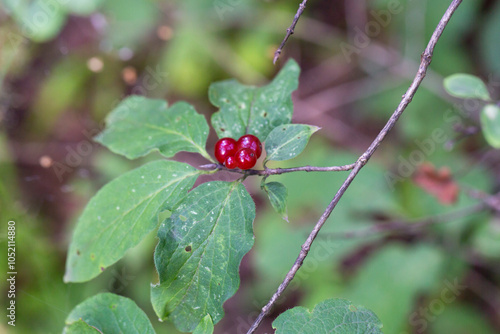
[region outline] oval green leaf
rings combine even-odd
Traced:
[[[272,325],[276,330],[275,334],[341,334],[364,333],[376,334],[381,333],[382,324],[375,314],[366,308],[354,306],[350,301],[343,299],[330,299],[317,304],[311,313],[306,307],[296,307],[281,314],[275,320]]]
[[[267,161],[271,160],[278,161],[288,160],[294,158],[302,152],[306,146],[312,134],[319,130],[319,127],[300,124],[287,124],[285,125],[279,126],[273,129],[265,143],[265,148],[267,153],[266,160]]]
[[[210,102],[221,109],[212,115],[212,125],[220,138],[229,137],[236,139],[246,134],[252,134],[256,136],[263,142],[271,131],[277,126],[290,123],[293,112],[293,105],[291,94],[297,88],[300,69],[295,61],[290,59],[270,84],[262,87],[256,87],[243,85],[234,80],[223,81],[212,84],[209,89],[209,96]]]
[[[151,99],[140,96],[130,96],[122,101],[106,118],[106,129],[94,139],[112,151],[131,159],[138,158],[156,150],[166,157],[171,157],[181,151],[194,152],[199,153],[209,160],[212,161],[205,148],[209,130],[205,117],[197,113],[192,106],[184,102],[179,102],[167,108],[167,102],[163,100]]]
[[[171,161],[156,161],[140,167],[117,178],[106,185],[90,200],[78,221],[68,252],[66,264],[65,282],[80,282],[89,280],[101,273],[103,270],[123,257],[126,251],[140,243],[144,237],[158,226],[158,212],[166,210],[171,210],[186,194],[193,185],[200,172],[187,164]]]
[[[154,334],[155,332],[146,314],[130,299],[110,293],[102,293],[87,299],[73,309],[66,319],[66,325],[64,333],[100,333],[112,334],[116,333],[133,334]],[[72,330],[84,329],[86,331],[74,331]],[[84,323],[88,326],[86,329]]]
[[[263,187],[264,190],[267,194],[272,206],[276,212],[280,214],[284,220],[288,222],[287,207],[288,190],[282,183],[278,182],[270,182],[264,184]]]
[[[192,332],[208,313],[216,324],[224,315],[222,304],[235,293],[239,285],[239,276],[238,269],[242,258],[252,247],[254,240],[252,223],[255,217],[255,206],[251,197],[240,182],[227,182],[217,181],[203,184],[191,191],[188,195],[172,213],[171,217],[161,224],[158,233],[159,241],[155,253],[155,263],[159,276],[159,283],[151,288],[152,304],[159,318],[171,320],[178,329],[185,332]]]
[[[491,97],[485,84],[481,79],[473,75],[465,74],[458,73],[450,76],[444,79],[444,86],[446,91],[451,95],[460,98],[471,98],[480,99],[486,101],[491,101]]]
[[[500,107],[492,104],[488,104],[482,109],[480,118],[481,120],[482,131],[485,138],[490,145],[496,149],[500,149]]]

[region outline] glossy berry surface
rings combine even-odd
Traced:
[[[256,153],[252,150],[247,148],[243,148],[236,153],[235,158],[237,167],[243,170],[249,169],[255,166],[257,159]]]
[[[229,169],[233,169],[237,167],[237,165],[236,160],[234,156],[228,156],[225,162],[225,166]]]
[[[233,156],[234,156],[237,151],[237,143],[234,139],[225,137],[216,142],[215,149],[215,156],[218,162],[222,164],[225,162],[228,157]]]
[[[256,154],[257,159],[261,156],[262,152],[262,145],[260,141],[256,136],[249,134],[241,137],[237,142],[237,150],[240,150],[245,148],[253,150]]]

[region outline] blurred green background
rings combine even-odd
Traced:
[[[299,88],[293,95],[295,106],[294,121],[322,127],[302,155],[277,167],[308,165],[324,166],[353,163],[368,146],[394,110],[416,72],[422,51],[450,0],[360,0],[310,1],[276,67],[271,64],[273,56],[301,1],[199,0],[154,1],[112,0],[3,0],[0,9],[0,170],[1,268],[7,268],[7,221],[16,220],[17,309],[15,329],[6,324],[7,280],[0,280],[2,307],[0,333],[60,333],[72,307],[98,292],[108,291],[130,297],[147,313],[158,333],[178,333],[171,324],[158,322],[149,301],[149,286],[155,278],[152,253],[156,242],[154,234],[98,278],[83,284],[62,283],[66,251],[76,219],[92,195],[106,182],[156,156],[132,162],[115,155],[90,140],[103,128],[103,118],[129,93],[192,103],[207,119],[217,110],[208,103],[207,90],[211,82],[233,77],[246,84],[262,85],[273,77],[288,57],[296,58],[302,69]],[[281,312],[298,304],[311,308],[323,299],[341,297],[372,309],[384,323],[384,333],[499,333],[500,329],[500,215],[485,209],[445,218],[443,223],[403,232],[381,233],[359,238],[347,238],[342,233],[394,221],[410,224],[430,216],[463,210],[480,203],[465,190],[471,187],[494,195],[500,188],[500,151],[489,148],[477,130],[480,103],[450,98],[441,86],[443,78],[459,71],[480,76],[498,99],[500,91],[500,1],[487,0],[464,1],[439,42],[426,80],[396,127],[346,193],[319,236],[297,277],[257,333],[271,333],[271,321]],[[304,240],[347,174],[297,173],[273,177],[289,187],[288,224],[273,211],[255,179],[245,183],[257,203],[256,244],[239,267],[242,280],[239,292],[225,304],[226,316],[216,327],[216,333],[244,333],[282,280],[298,254]],[[409,160],[412,173],[423,160],[448,169],[461,190],[455,203],[444,205],[400,169]],[[206,162],[193,154],[180,153],[175,158],[198,166]],[[210,152],[217,139],[212,129],[208,145]],[[442,131],[443,141],[432,141],[435,130]],[[217,178],[228,180],[235,177],[221,173]],[[389,175],[401,175],[394,183]],[[414,164],[415,156],[425,157]]]

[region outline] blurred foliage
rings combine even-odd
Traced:
[[[367,1],[364,13],[350,12],[346,1],[310,1],[276,68],[271,59],[296,11],[298,3],[281,0],[270,1],[132,0],[24,1],[4,0],[0,8],[0,207],[2,255],[6,253],[6,221],[16,220],[17,304],[16,333],[60,333],[72,307],[100,292],[113,292],[131,298],[146,313],[158,333],[177,333],[170,323],[158,323],[149,300],[150,283],[157,281],[152,255],[157,239],[154,232],[109,270],[86,284],[63,284],[62,279],[68,241],[82,208],[103,184],[157,156],[129,161],[100,148],[91,138],[103,129],[102,119],[127,95],[137,94],[174,101],[187,100],[208,119],[216,109],[208,103],[208,87],[213,81],[234,78],[245,84],[260,85],[270,81],[288,57],[294,57],[302,68],[298,91],[294,94],[296,122],[321,126],[301,155],[287,163],[269,162],[270,167],[345,165],[353,162],[364,151],[396,107],[415,74],[421,53],[450,0],[398,1],[402,7],[368,43],[347,59],[340,48],[342,42],[353,44],[354,27],[363,30],[368,22],[377,22],[375,15],[388,10],[391,0]],[[495,101],[500,95],[500,1],[464,1],[438,43],[430,69],[422,86],[394,129],[348,190],[321,231],[301,269],[261,331],[271,332],[271,321],[288,308],[299,305],[312,309],[318,302],[331,298],[346,298],[373,311],[382,320],[384,334],[423,331],[427,333],[499,333],[499,215],[487,210],[403,233],[379,233],[359,238],[343,237],[347,231],[361,231],[378,223],[394,221],[414,223],[425,217],[461,210],[480,202],[467,194],[468,187],[492,194],[500,190],[500,152],[489,147],[479,131],[463,131],[480,127],[481,102],[451,98],[443,88],[443,78],[456,73],[470,73],[483,79]],[[240,268],[242,283],[239,293],[225,304],[226,318],[214,327],[216,333],[233,333],[247,329],[256,312],[265,304],[295,260],[307,235],[347,175],[341,173],[293,173],[268,178],[288,187],[288,223],[269,205],[257,179],[245,183],[258,204],[255,224],[255,246]],[[462,190],[456,203],[446,207],[412,181],[411,175],[423,161],[447,168]],[[456,281],[465,286],[449,304],[441,296]],[[207,162],[181,153],[176,158],[196,166]],[[6,256],[0,256],[0,267],[6,268]],[[211,130],[209,142],[216,143],[215,131]],[[389,172],[401,177],[390,183]],[[3,302],[6,281],[0,281]],[[0,332],[11,329],[2,321]],[[431,308],[427,315],[418,312]],[[401,175],[405,165],[410,171]]]

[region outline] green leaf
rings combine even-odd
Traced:
[[[312,313],[306,307],[296,307],[281,314],[275,320],[272,325],[276,330],[275,334],[320,334],[335,333],[339,334],[343,333],[347,334],[358,333],[381,333],[382,324],[375,314],[371,311],[362,307],[355,307],[350,301],[343,299],[330,299],[317,304]]]
[[[158,233],[159,242],[155,252],[155,263],[159,276],[159,283],[151,288],[151,297],[153,306],[160,319],[169,318],[180,331],[193,331],[208,313],[216,324],[223,316],[222,304],[235,293],[239,285],[238,268],[242,258],[252,247],[254,240],[252,224],[255,217],[255,205],[242,183],[217,181],[203,184],[191,191],[188,195],[172,213],[171,217],[161,224]]]
[[[69,249],[66,264],[65,282],[80,282],[89,280],[101,273],[104,269],[119,260],[127,250],[137,245],[149,233],[158,226],[158,212],[166,210],[170,210],[184,197],[186,193],[193,185],[200,172],[187,164],[171,161],[155,161],[127,173],[117,178],[106,185],[89,201],[78,222]]]
[[[142,334],[154,334],[155,332],[146,314],[131,300],[127,298],[110,293],[102,293],[87,299],[73,309],[66,319],[66,325],[65,332],[69,328],[73,329],[71,325],[81,320],[87,324],[94,327],[103,333],[110,334],[116,333],[133,334],[139,333]]]
[[[485,101],[492,101],[485,83],[481,79],[473,75],[465,74],[458,73],[450,76],[444,79],[444,86],[446,91],[451,95],[460,98],[474,98],[481,99]]]
[[[275,210],[277,212],[282,215],[283,219],[288,222],[287,207],[288,189],[281,183],[275,182],[264,183],[263,188],[267,194],[272,206]]]
[[[488,104],[482,109],[480,118],[481,120],[482,131],[485,138],[490,145],[496,149],[500,149],[500,107],[492,104]]]
[[[212,334],[214,330],[214,326],[212,320],[212,319],[208,313],[199,324],[194,331],[193,334]]]
[[[184,102],[179,102],[168,108],[165,100],[151,99],[140,96],[130,96],[122,101],[108,116],[106,120],[106,129],[100,134],[95,139],[115,153],[123,155],[130,159],[134,159],[145,155],[153,151],[157,150],[166,157],[171,157],[180,151],[197,152],[212,161],[205,149],[205,144],[208,136],[209,128],[204,116],[197,113],[192,106]]]
[[[256,136],[263,142],[271,131],[277,126],[290,123],[293,112],[293,105],[291,97],[291,93],[297,88],[300,69],[295,61],[289,60],[272,82],[262,87],[245,86],[232,79],[212,84],[209,89],[209,96],[210,102],[221,109],[212,115],[212,124],[219,137],[231,137],[236,139],[246,134],[252,134]]]
[[[78,320],[74,322],[65,326],[63,333],[66,334],[91,334],[102,333],[101,331],[83,321],[84,320]]]
[[[269,135],[265,143],[265,147],[267,154],[266,161],[270,160],[279,161],[292,159],[303,151],[309,140],[312,134],[319,130],[319,127],[300,124],[288,124],[274,128]]]

